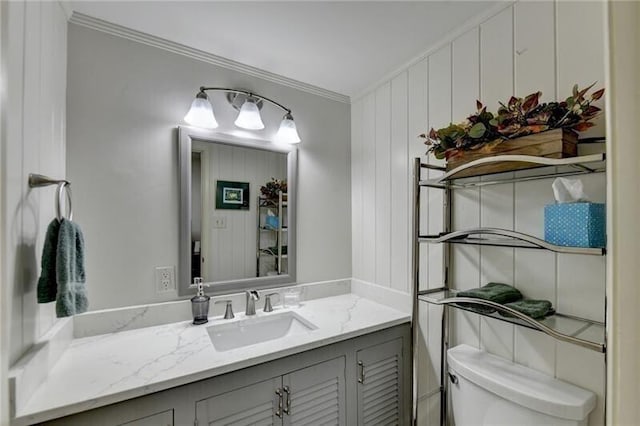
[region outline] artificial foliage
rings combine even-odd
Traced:
[[[279,196],[279,191],[286,195],[287,191],[287,184],[286,180],[279,180],[275,178],[271,178],[271,181],[267,182],[265,185],[261,186],[260,191],[263,198],[270,200],[278,200]]]
[[[500,102],[498,112],[491,113],[480,101],[476,101],[477,112],[467,118],[466,122],[459,124],[452,123],[448,126],[437,130],[432,128],[428,134],[421,134],[420,137],[425,139],[425,143],[429,148],[426,154],[433,153],[437,159],[448,159],[469,150],[489,149],[502,141],[553,129],[566,128],[581,132],[593,126],[592,120],[600,113],[601,109],[591,104],[603,96],[604,88],[594,92],[588,97],[587,93],[595,83],[581,91],[576,83],[571,95],[561,102],[538,103],[542,92],[538,91],[522,98],[512,96],[506,104]]]

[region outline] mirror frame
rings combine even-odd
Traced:
[[[205,292],[212,294],[218,294],[289,285],[296,282],[296,231],[297,179],[298,175],[297,166],[297,147],[293,145],[284,145],[261,139],[249,139],[214,131],[185,126],[178,126],[178,135],[179,182],[180,190],[178,290],[178,296],[194,295],[194,290],[191,286],[191,228],[192,212],[191,175],[192,141],[198,141],[222,144],[239,147],[250,148],[273,152],[287,154],[288,218],[288,269],[287,274],[273,276],[257,277],[211,282],[204,282],[208,287]]]

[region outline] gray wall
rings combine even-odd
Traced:
[[[351,276],[350,169],[350,109],[348,105],[118,37],[70,24],[68,30],[67,143],[67,174],[74,184],[74,217],[83,228],[87,247],[87,282],[92,309],[130,305],[173,299],[175,295],[157,296],[154,286],[154,267],[178,265],[178,173],[176,126],[183,124],[183,118],[199,86],[204,85],[244,88],[271,97],[292,108],[303,143],[299,147],[298,250],[298,281],[306,282],[347,277]],[[220,96],[213,95],[213,102],[221,132],[238,132],[233,129],[234,112]],[[264,139],[275,134],[281,113],[267,107],[263,109],[263,119],[268,128],[261,134]]]

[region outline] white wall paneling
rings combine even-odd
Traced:
[[[604,66],[604,25],[605,21],[603,18],[606,2],[572,2],[556,1],[556,19],[557,76],[558,98],[563,99],[571,94],[571,87],[576,83],[582,88],[596,83],[593,89],[603,87],[605,83]],[[593,121],[598,125],[584,133],[584,137],[597,136],[604,136],[604,113],[597,119]],[[605,103],[603,97],[593,105],[604,109]],[[574,31],[578,27],[588,29],[584,34],[578,34],[582,31]]]
[[[513,36],[513,8],[507,8],[480,26],[480,82],[481,100],[490,110],[495,111],[499,101],[506,101],[514,92],[513,83],[514,79],[513,66],[514,61]],[[506,184],[481,188],[480,223],[482,227],[491,227],[513,229],[514,223],[514,184]],[[480,247],[481,286],[491,281],[514,284],[514,249],[490,247]],[[481,318],[481,327],[480,344],[483,349],[509,359],[513,359],[513,340],[514,326],[491,319]]]
[[[555,63],[556,59],[555,42],[555,6],[553,1],[535,3],[531,2],[519,2],[514,5],[514,51],[515,71],[514,75],[515,93],[519,96],[524,96],[537,91],[542,91],[542,101],[552,101],[557,99],[556,86],[556,70]],[[562,86],[562,90],[566,92],[568,86]]]
[[[375,213],[375,261],[376,283],[389,287],[391,283],[390,271],[391,247],[391,142],[391,82],[379,86],[375,93]]]
[[[67,30],[66,17],[58,2],[10,2],[2,5],[7,28],[3,30],[3,47],[8,61],[5,65],[8,90],[6,96],[6,126],[3,143],[5,151],[2,167],[3,226],[3,264],[7,266],[2,272],[2,283],[10,297],[10,363],[14,362],[42,335],[53,325],[56,319],[53,304],[38,305],[36,297],[37,280],[40,273],[40,260],[45,233],[49,222],[55,217],[54,204],[55,187],[28,189],[27,180],[29,173],[39,173],[58,178],[65,177],[66,34]]]
[[[451,46],[446,45],[428,57],[428,87],[427,98],[428,126],[424,130],[446,126],[451,120],[452,65]],[[441,376],[441,351],[432,349],[439,348],[442,334],[440,325],[443,307],[432,305],[425,305],[428,315],[427,348],[426,355],[423,359],[428,363],[429,374],[425,388],[430,391],[439,387]],[[422,233],[437,234],[443,231],[444,217],[444,192],[439,189],[422,189],[421,199],[427,223],[425,228],[421,228]],[[427,256],[426,269],[427,275],[426,288],[435,288],[442,287],[444,282],[443,260],[445,245],[421,245],[421,252],[426,252]],[[431,156],[427,160],[433,164],[441,165],[444,163]],[[441,172],[429,170],[426,176],[433,177]]]
[[[364,101],[360,100],[353,103],[351,109],[351,177],[352,187],[360,188],[364,188],[364,146],[363,130]],[[352,273],[354,277],[364,277],[364,253],[363,208],[363,191],[351,191],[352,234]]]
[[[452,93],[451,100],[452,120],[461,121],[475,108],[475,101],[480,99],[480,28],[475,28],[452,41]],[[460,289],[468,289],[480,286],[480,248],[475,246],[452,245],[451,268],[456,287]],[[455,190],[452,195],[452,202],[455,207],[452,211],[452,229],[465,229],[476,228],[480,226],[480,189],[473,189]],[[480,321],[478,316],[467,312],[456,310],[450,310],[450,315],[452,327],[452,346],[464,343],[480,348],[479,336]]]
[[[406,183],[412,201],[412,176],[413,158],[423,156],[427,148],[419,142],[417,135],[427,131],[428,123],[428,116],[427,112],[428,106],[428,60],[426,59],[413,65],[407,69],[408,88],[407,105],[407,150],[409,157],[406,161],[408,179]],[[427,418],[431,413],[428,407],[433,405],[437,407],[439,399],[433,404],[435,398],[429,398],[433,391],[433,378],[436,374],[431,363],[426,361],[428,355],[427,349],[428,341],[428,307],[419,305],[419,321],[420,326],[417,343],[420,359],[425,361],[418,363],[418,394],[419,418]],[[406,230],[410,232],[413,214],[410,202],[403,206],[393,206],[399,213],[405,211],[407,219]],[[420,271],[420,288],[426,288],[427,282],[427,269],[423,267]],[[425,265],[428,261],[426,250],[420,250],[419,254],[420,264]],[[420,219],[420,230],[427,231],[427,216],[423,215]],[[406,288],[410,289],[411,269],[411,264],[407,262],[407,279]],[[422,208],[427,208],[424,191],[421,198]]]
[[[399,190],[392,176],[404,174],[409,189],[412,159],[418,155],[425,161],[435,162],[424,156],[426,148],[416,136],[432,128],[463,120],[475,110],[475,100],[479,99],[493,111],[512,95],[524,96],[538,90],[543,92],[543,102],[568,96],[575,82],[582,87],[595,81],[604,82],[603,8],[601,3],[558,2],[519,2],[498,11],[477,26],[456,35],[422,60],[399,72],[391,81],[391,116],[375,114],[375,118],[353,121],[352,160],[353,170],[375,170],[376,176],[352,184],[353,199],[359,199],[364,209],[359,217],[366,217],[369,206],[379,206],[381,194],[386,194],[388,172],[379,167],[391,167],[392,194]],[[549,299],[559,311],[602,321],[604,309],[605,259],[571,255],[560,256],[542,251],[490,247],[452,246],[451,287],[462,289],[482,286],[491,280],[516,285],[528,298]],[[604,423],[604,356],[581,348],[558,343],[546,335],[469,313],[451,310],[451,346],[466,343],[594,391],[599,396],[597,409],[590,415],[590,426]],[[517,230],[543,237],[543,206],[553,201],[550,179],[453,191],[453,229],[489,226]],[[429,397],[439,379],[440,309],[421,304],[419,314],[419,418],[429,425],[437,423],[439,395]],[[429,245],[420,249],[420,288],[442,286],[441,247]],[[439,233],[442,223],[442,199],[438,191],[422,189],[421,232]],[[582,178],[591,200],[603,203],[606,198],[604,174]],[[405,288],[409,287],[410,265],[405,261],[405,273],[398,268],[404,264],[396,257],[397,247],[392,238],[391,278],[394,288],[399,277],[406,279]],[[379,123],[380,118],[391,120],[392,160],[390,165],[371,142],[386,138],[388,125]],[[387,81],[353,103],[352,113],[355,118],[361,105],[386,99]],[[411,222],[410,200],[404,206],[391,201],[391,218],[407,217],[407,228]],[[362,235],[386,233],[387,226],[377,227],[381,220],[363,221]],[[361,264],[372,262],[370,242],[380,243],[380,236],[362,241]],[[354,265],[354,277],[384,285],[390,285],[365,269],[360,270]],[[406,145],[397,145],[395,136],[404,130],[396,114],[406,118]],[[403,96],[394,92],[406,77],[406,111],[401,108]],[[584,136],[603,135],[605,130],[602,119],[597,127]],[[394,170],[404,155],[405,171]],[[387,111],[386,106],[374,105],[373,111]],[[586,38],[581,38],[579,28],[588,28]],[[354,247],[359,244],[354,226]],[[395,220],[391,226],[394,233],[398,226]],[[386,182],[378,191],[379,182]]]
[[[371,93],[363,99],[363,118],[362,123],[363,147],[362,196],[363,202],[362,219],[362,232],[363,236],[362,251],[363,261],[362,279],[369,282],[376,282],[376,234],[375,229],[377,212],[376,207],[377,194],[376,191],[376,160],[375,156],[376,152],[375,145],[376,141],[375,134],[375,93]]]
[[[390,189],[391,197],[390,203],[391,225],[391,249],[390,256],[391,284],[393,288],[403,291],[409,291],[410,269],[410,232],[407,225],[411,222],[408,213],[411,198],[407,182],[410,178],[408,163],[408,146],[407,142],[408,130],[408,73],[403,72],[391,81],[391,144],[390,148],[391,168],[391,185]]]
[[[6,277],[2,271],[6,270],[6,246],[5,242],[6,228],[4,201],[0,202],[0,383],[3,383],[0,387],[0,424],[7,424],[9,420],[9,406],[8,385],[8,378],[10,343],[9,337],[10,333],[9,296],[11,292]],[[0,148],[0,164],[5,165],[4,140],[6,133],[6,113],[7,79],[6,75],[7,57],[7,41],[5,37],[7,26],[5,20],[7,9],[0,4]],[[5,189],[0,182],[1,201],[5,197]],[[6,176],[0,171],[1,181],[5,180]]]
[[[452,120],[451,113],[452,89],[451,78],[452,74],[451,61],[451,46],[447,45],[429,56],[428,79],[428,127],[425,131],[431,128],[438,128],[448,125]],[[426,233],[431,234],[437,234],[443,231],[444,215],[443,203],[444,199],[444,192],[439,189],[429,188],[423,191],[428,211]],[[428,252],[427,288],[435,288],[442,287],[444,278],[442,265],[443,263],[444,245],[430,245],[422,248]],[[427,159],[431,164],[444,165],[444,161],[436,160],[432,155]],[[429,170],[428,177],[434,177],[441,172]]]

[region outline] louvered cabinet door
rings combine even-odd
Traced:
[[[398,425],[402,423],[403,396],[402,339],[397,339],[358,351],[357,356],[358,391],[358,424],[367,426],[374,425]]]
[[[345,372],[345,358],[341,357],[312,366],[283,376],[284,404],[284,425],[301,426],[310,425],[314,426],[325,425],[346,425]]]
[[[275,391],[281,388],[281,378],[277,377],[216,396],[196,402],[196,414],[197,426],[203,426],[207,425],[214,426],[269,426],[282,424],[278,410],[279,398]]]

